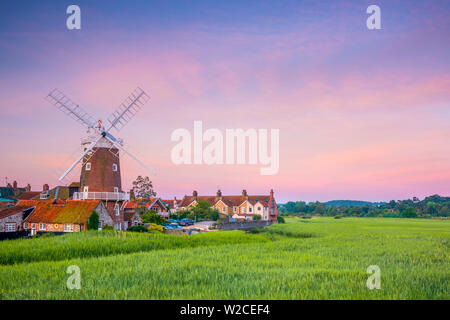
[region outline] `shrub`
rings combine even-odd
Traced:
[[[148,231],[151,232],[162,232],[164,231],[164,227],[161,225],[156,224],[152,224],[148,227]]]
[[[285,219],[283,217],[279,216],[277,216],[277,220],[279,224],[280,223],[281,225],[281,223],[285,223]]]
[[[258,227],[253,227],[255,228],[251,228],[249,231],[250,233],[255,234],[260,233],[264,231],[264,228]]]
[[[127,229],[127,231],[136,232],[148,232],[148,230],[145,226],[139,225],[137,226],[132,226]]]
[[[99,226],[99,217],[98,213],[94,210],[91,214],[86,223],[88,231],[89,230],[98,230]]]
[[[147,223],[158,224],[162,225],[165,221],[165,219],[159,215],[159,214],[152,210],[148,211],[150,212],[145,213],[142,215],[142,219],[143,223]]]
[[[112,226],[108,225],[104,225],[102,229],[104,231],[113,231],[114,229]]]
[[[256,220],[261,220],[261,216],[262,215],[257,214],[253,215],[253,220],[258,221]]]

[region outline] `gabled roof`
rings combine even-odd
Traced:
[[[35,209],[33,212],[25,221],[29,223],[79,223],[84,224],[94,210],[100,205],[101,201],[99,200],[70,200],[66,202],[58,202],[54,204],[53,201],[38,201]]]
[[[232,195],[230,196],[222,196],[220,200],[228,206],[230,207],[242,205],[247,199],[253,206],[259,201],[263,206],[268,206],[269,201],[270,197],[269,195],[258,195],[248,196],[248,199],[241,195]],[[219,200],[219,198],[215,196],[197,196],[197,199],[203,199],[207,201],[212,205],[215,205]],[[189,206],[195,200],[195,196],[185,196],[180,206],[185,207]]]
[[[156,205],[156,204],[165,209],[165,205],[162,202],[160,198],[151,198],[147,200],[137,199],[132,199],[126,203],[126,204],[124,208],[126,210],[131,210],[136,209],[136,208],[141,206],[145,207],[149,209]]]
[[[21,206],[15,205],[17,206],[10,207],[0,211],[0,219],[2,219],[19,213],[23,213],[23,211],[31,207],[27,206]]]
[[[211,205],[214,205],[216,202],[216,196],[198,196],[196,197],[192,196],[188,196],[186,195],[183,199],[181,205],[179,206],[184,207],[186,207],[196,200],[201,199],[208,201]]]
[[[175,200],[173,199],[171,200],[161,200],[161,201],[165,206],[169,206],[169,208],[175,208]],[[180,206],[182,202],[182,200],[176,200],[177,207],[178,206]]]

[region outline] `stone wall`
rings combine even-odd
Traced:
[[[254,228],[258,228],[262,227],[269,226],[272,224],[276,224],[278,222],[275,220],[270,220],[266,221],[262,220],[258,220],[256,221],[248,221],[236,222],[232,222],[224,223],[218,227],[222,230],[248,230]]]

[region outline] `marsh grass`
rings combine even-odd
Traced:
[[[450,229],[449,221],[370,218],[349,218],[343,219],[319,218],[307,223],[300,223],[294,219],[288,219],[286,224],[275,225],[258,234],[246,234],[242,232],[217,232],[191,237],[175,236],[171,237],[135,236],[118,239],[96,234],[85,234],[44,239],[12,241],[0,244],[0,254],[9,265],[0,266],[0,299],[7,299],[446,299],[450,299],[449,276],[450,264],[449,251]],[[74,264],[81,267],[81,290],[68,290],[65,285],[68,276],[65,272],[68,266]],[[369,265],[378,265],[381,270],[381,290],[369,290],[366,285],[368,275],[365,271]],[[22,251],[32,252],[34,247],[37,253],[33,258],[24,258]],[[57,253],[43,258],[44,253],[49,253],[47,246],[52,246]],[[147,243],[143,248],[133,243],[135,239]],[[64,254],[62,249],[71,250],[71,255]],[[53,245],[45,240],[61,241]],[[316,236],[304,237],[305,233]],[[2,254],[6,247],[8,254]],[[120,245],[126,249],[119,250]]]

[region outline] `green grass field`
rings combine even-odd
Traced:
[[[328,218],[306,219],[290,218],[286,224],[275,225],[258,234],[248,234],[238,231],[215,232],[190,236],[127,233],[127,238],[116,237],[111,233],[85,233],[38,239],[5,241],[0,242],[0,299],[450,299],[450,221],[436,220],[372,218],[350,218],[336,219]],[[69,290],[66,286],[68,275],[65,270],[72,265],[79,265],[81,272],[81,290]],[[370,265],[378,265],[381,271],[381,289],[369,290],[365,284],[369,275],[365,272]]]

